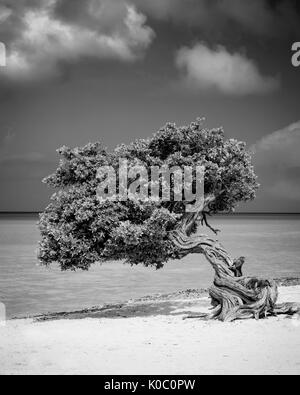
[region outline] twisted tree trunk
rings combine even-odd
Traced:
[[[268,315],[287,314],[293,315],[299,311],[299,305],[288,303],[281,305],[276,305],[278,298],[278,288],[276,283],[272,281],[255,278],[244,277],[242,273],[242,267],[246,259],[242,257],[234,261],[219,242],[204,235],[192,235],[192,230],[204,211],[204,207],[212,201],[209,197],[199,211],[185,214],[179,227],[169,235],[172,241],[180,251],[181,256],[184,257],[192,253],[198,253],[203,254],[212,266],[215,272],[215,276],[214,283],[209,292],[212,302],[213,309],[210,315],[200,315],[195,317],[216,319],[223,321],[233,321],[237,319],[244,319],[253,318],[258,319],[267,317]],[[194,316],[187,318],[195,318]]]

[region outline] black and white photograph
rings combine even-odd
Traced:
[[[139,392],[188,390],[200,392],[202,376],[276,376],[300,374],[300,2],[292,0],[0,0],[0,376],[77,376],[94,375],[100,377],[98,389],[105,391]]]

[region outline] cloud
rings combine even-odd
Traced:
[[[35,1],[21,2],[22,7],[11,7],[11,13],[7,17],[2,27],[8,38],[7,47],[7,67],[0,71],[8,77],[14,79],[34,79],[42,77],[55,75],[59,73],[59,64],[64,61],[71,62],[76,61],[84,57],[91,57],[99,59],[116,59],[124,61],[133,61],[139,58],[151,43],[154,36],[152,29],[146,25],[146,18],[142,13],[138,12],[134,6],[110,0],[94,1],[81,1],[86,5],[84,21],[60,19],[55,10],[62,3],[57,0],[40,1],[39,7]],[[108,29],[100,23],[107,14],[111,15]]]
[[[178,23],[198,27],[204,31],[210,30],[218,33],[225,28],[229,26],[231,29],[233,23],[251,33],[280,38],[288,36],[291,34],[300,32],[299,17],[297,6],[295,1],[287,0],[272,1],[266,0],[165,0],[131,0],[141,11],[154,18],[162,20],[168,20]]]
[[[268,199],[274,199],[292,201],[300,201],[300,121],[283,129],[269,135],[260,140],[253,148],[255,166],[260,178],[262,192]]]
[[[249,1],[233,0],[224,0],[219,3],[221,12],[230,20],[239,24],[253,33],[267,36],[284,37],[294,33],[299,33],[299,16],[295,2],[288,0],[281,0],[273,3],[273,7],[270,1],[266,0],[253,0]]]
[[[213,50],[207,47],[203,44],[196,44],[193,48],[184,47],[179,50],[176,55],[176,64],[182,73],[184,86],[193,91],[204,91],[213,90],[218,91],[224,94],[233,95],[266,94],[274,91],[279,88],[279,82],[278,78],[263,76],[254,62],[243,55],[238,53],[229,53],[225,47],[220,46]]]
[[[3,23],[11,16],[12,12],[9,8],[3,5],[0,5],[0,23]]]
[[[129,62],[140,58],[153,41],[155,33],[147,23],[146,16],[162,21],[169,21],[186,26],[193,26],[202,37],[209,42],[220,41],[220,36],[230,40],[236,31],[240,35],[247,32],[281,39],[300,32],[299,14],[294,1],[282,0],[174,0],[5,0],[0,7],[0,37],[8,46],[8,68],[0,70],[1,74],[12,79],[36,79],[60,74],[60,64],[64,62],[72,63],[87,57],[99,59],[116,59]]]

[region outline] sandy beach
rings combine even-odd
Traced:
[[[4,327],[0,327],[0,374],[69,374],[136,375],[143,374],[152,375],[163,374],[167,375],[198,374],[300,374],[300,317],[278,317],[257,321],[253,320],[237,321],[233,323],[205,322],[196,319],[182,320],[187,314],[206,311],[209,306],[208,296],[196,297],[194,292],[178,294],[174,297],[159,297],[132,302],[101,311],[96,309],[80,313],[8,321]],[[280,301],[300,302],[300,286],[280,287]]]

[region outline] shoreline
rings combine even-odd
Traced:
[[[189,301],[203,301],[209,298],[208,289],[188,289],[167,294],[157,294],[149,295],[136,299],[131,299],[127,301],[105,304],[98,306],[94,306],[80,310],[70,311],[65,311],[49,312],[38,314],[32,314],[24,316],[10,318],[8,321],[24,320],[29,319],[39,322],[46,321],[70,319],[101,318],[130,318],[144,316],[152,316],[172,314],[172,305],[180,303],[182,300]],[[274,279],[279,287],[285,287],[300,286],[300,278],[292,277],[288,278]],[[160,310],[157,312],[157,304],[160,303]]]

